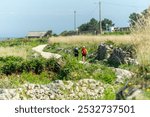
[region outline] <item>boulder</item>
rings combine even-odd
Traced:
[[[115,73],[117,78],[116,81],[116,83],[122,83],[127,79],[129,79],[133,77],[134,73],[130,72],[130,71],[118,68],[114,68]]]
[[[120,65],[125,63],[125,52],[120,48],[115,48],[112,53],[108,59],[108,63],[112,66],[117,67]]]
[[[107,54],[107,48],[105,44],[100,44],[98,48],[96,59],[98,60],[102,60],[106,58]]]
[[[136,89],[131,95],[127,96],[127,98],[125,99],[130,100],[141,100],[146,99],[142,90],[138,89]]]

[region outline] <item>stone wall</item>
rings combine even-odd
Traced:
[[[70,81],[65,81],[57,80],[49,84],[43,85],[36,84],[32,84],[28,83],[23,85],[19,88],[15,89],[0,89],[0,100],[69,100],[74,99],[72,100],[81,99],[97,99],[101,98],[104,92],[104,88],[103,84],[99,81],[98,81],[91,79],[83,79],[76,82]]]

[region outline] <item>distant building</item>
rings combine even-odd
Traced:
[[[115,27],[114,26],[110,26],[112,27],[109,27],[109,32],[114,32],[115,31]]]
[[[33,32],[29,32],[27,35],[27,38],[41,38],[48,37],[52,35],[52,31],[43,32],[37,31],[39,32],[31,31]]]
[[[130,27],[115,27],[115,32],[119,32],[117,31],[122,32],[126,32],[130,31]]]
[[[122,32],[126,32],[130,31],[130,27],[120,27],[120,31]]]

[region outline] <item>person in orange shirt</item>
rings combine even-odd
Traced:
[[[84,45],[82,48],[82,61],[85,62],[86,60],[87,50]]]

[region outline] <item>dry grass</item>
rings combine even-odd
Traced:
[[[22,57],[26,59],[27,55],[27,50],[24,48],[10,47],[0,47],[0,55],[1,57],[6,56],[17,56]]]
[[[122,35],[114,36],[116,35],[104,36],[77,36],[59,37],[53,37],[49,39],[49,43],[61,43],[74,44],[93,43],[98,43],[108,41],[112,41],[116,43],[122,43],[126,44],[131,43],[135,45],[136,47],[137,55],[137,59],[140,64],[145,65],[150,65],[150,7],[149,9],[149,13],[145,16],[147,17],[141,16],[141,17],[136,24],[131,30],[131,35]]]
[[[150,65],[150,9],[149,7],[149,11],[148,15],[145,16],[147,17],[141,16],[141,17],[137,23],[136,23],[135,27],[131,29],[131,35],[120,35],[114,36],[116,35],[104,36],[77,36],[59,37],[53,37],[49,39],[49,43],[63,43],[72,44],[76,44],[97,43],[108,41],[112,41],[118,44],[118,43],[122,43],[126,44],[131,43],[135,45],[136,47],[137,55],[137,59],[140,64],[145,65]]]
[[[149,14],[146,18],[143,16],[141,16],[141,17],[137,23],[136,22],[136,26],[132,29],[132,43],[136,45],[137,49],[137,58],[140,64],[145,65],[150,65],[150,16]],[[150,13],[150,10],[149,11]]]
[[[116,35],[113,35],[109,36],[75,36],[59,37],[52,37],[49,39],[49,43],[60,43],[75,44],[81,44],[86,43],[84,44],[89,43],[97,43],[104,42],[110,40],[108,41],[112,41],[116,43],[131,43],[131,36],[127,35],[122,35],[114,36]]]

